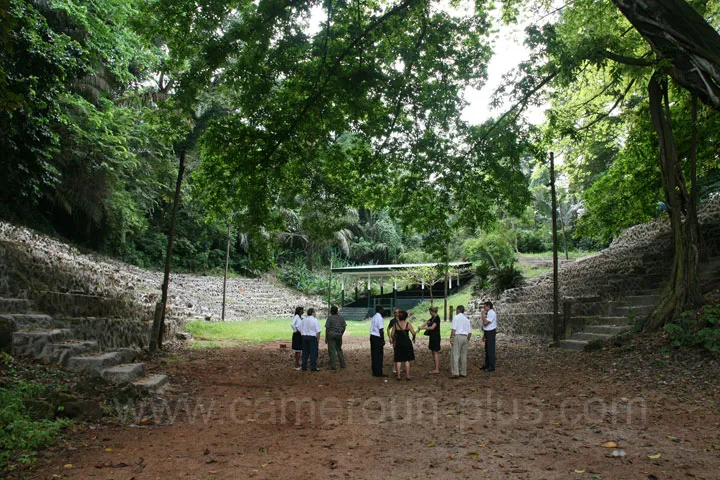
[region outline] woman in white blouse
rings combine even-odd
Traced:
[[[304,312],[304,307],[297,307],[291,324],[291,327],[293,331],[292,340],[292,349],[294,353],[295,365],[295,370],[300,370],[301,368],[300,362],[302,351],[302,336],[299,329],[302,321],[302,316]]]

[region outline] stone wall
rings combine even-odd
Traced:
[[[613,241],[610,247],[599,253],[559,267],[560,300],[569,302],[572,315],[594,315],[599,300],[613,300],[656,285],[667,280],[673,257],[672,242],[669,220],[664,217],[648,223],[629,228]],[[487,296],[473,299],[469,302],[468,314],[474,324],[479,324],[481,306],[486,299],[492,301],[499,316],[499,332],[512,335],[531,335],[552,336],[553,289],[552,274],[548,273],[531,279],[523,287],[509,290],[496,299]],[[708,252],[712,255],[720,255],[720,194],[699,206],[699,216]]]
[[[155,306],[161,295],[162,272],[144,270],[107,257],[81,252],[76,248],[26,228],[0,222],[0,297],[31,299],[36,310],[67,320],[74,319],[79,326],[73,328],[83,338],[96,338],[107,346],[146,346]],[[229,278],[227,286],[226,320],[277,317],[291,317],[296,306],[315,307],[321,316],[326,313],[326,303],[322,298],[303,295],[277,284],[271,276],[260,278]],[[168,339],[182,329],[189,318],[202,318],[214,321],[221,319],[223,278],[195,275],[173,274],[170,279],[166,331]]]

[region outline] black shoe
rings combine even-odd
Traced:
[[[483,369],[487,372],[494,372],[495,370],[494,368],[490,369],[490,368],[486,369]]]
[[[372,375],[379,378],[388,377],[390,376],[386,374],[382,374],[378,375]]]
[[[314,369],[310,371],[314,372],[318,372],[321,370],[317,369]]]
[[[486,371],[488,370],[488,367],[485,365],[484,364],[481,368],[481,370]]]

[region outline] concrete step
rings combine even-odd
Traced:
[[[561,340],[559,343],[559,347],[564,350],[582,352],[584,347],[589,342],[581,340],[574,340],[569,339],[565,340]]]
[[[52,329],[56,327],[56,323],[52,317],[44,314],[28,313],[7,313],[0,315],[2,318],[12,322],[17,331],[45,329]]]
[[[169,383],[169,378],[167,375],[159,374],[148,374],[131,383],[136,389],[136,390],[143,393],[161,393]]]
[[[622,301],[628,303],[632,304],[633,306],[650,305],[655,305],[660,298],[660,295],[631,295],[623,298]]]
[[[610,315],[615,316],[642,316],[650,314],[653,311],[654,305],[645,305],[629,306],[626,304],[623,305],[622,302],[613,302],[610,307],[608,311]]]
[[[121,384],[130,383],[144,376],[146,372],[145,364],[141,362],[139,363],[129,363],[121,364],[104,369],[100,372],[100,376],[108,382]]]
[[[42,351],[46,344],[62,342],[72,337],[71,331],[67,329],[50,329],[46,330],[20,331],[13,333],[11,351],[13,355],[25,355],[37,358]]]
[[[62,366],[66,366],[71,357],[100,351],[99,350],[98,343],[94,341],[69,340],[61,343],[50,343],[46,344],[40,353],[37,358],[46,362]]]
[[[632,295],[643,296],[654,296],[661,297],[664,292],[664,287],[660,287],[658,288],[646,289],[634,291]]]
[[[32,303],[29,299],[9,298],[0,298],[0,313],[26,313],[32,310]]]
[[[368,312],[368,308],[364,307],[354,307],[350,308],[344,308],[340,310],[340,314],[347,320],[364,320],[366,317]]]
[[[612,337],[614,335],[608,334],[596,333],[581,332],[577,333],[573,333],[569,340],[579,340],[587,342],[598,340],[606,340]]]
[[[608,335],[616,335],[630,329],[626,326],[621,326],[599,325],[588,325],[583,328],[583,333],[601,334]]]
[[[594,325],[629,326],[630,321],[628,317],[620,316],[573,316],[572,321],[574,325],[583,326]]]
[[[101,376],[102,372],[109,368],[123,363],[123,355],[118,352],[109,352],[97,355],[86,355],[70,357],[67,362],[66,368],[73,372],[87,374],[93,376]]]

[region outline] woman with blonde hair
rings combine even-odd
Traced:
[[[438,315],[438,307],[432,305],[429,310],[431,317],[424,326],[419,327],[418,331],[425,330],[425,335],[429,337],[429,348],[432,352],[434,363],[434,369],[428,373],[432,374],[440,374],[440,357],[439,353],[441,348],[440,319]]]

